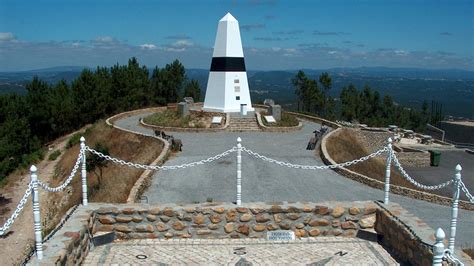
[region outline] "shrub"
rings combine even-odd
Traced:
[[[82,132],[78,132],[71,136],[67,143],[66,148],[68,148],[68,149],[77,144],[80,142],[80,139],[83,134]]]
[[[53,152],[48,156],[48,160],[50,161],[53,161],[57,159],[61,153],[61,151],[59,150],[57,150]]]

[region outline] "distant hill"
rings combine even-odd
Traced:
[[[312,69],[303,69],[310,78],[316,78],[323,72],[327,72],[333,77],[333,87],[331,94],[337,97],[343,87],[352,82],[358,88],[368,85],[382,94],[389,94],[399,103],[416,108],[420,108],[422,102],[434,100],[443,104],[445,114],[474,118],[474,72],[470,71],[454,69],[437,70],[409,68],[365,67],[358,68],[337,68],[316,70]],[[290,81],[298,70],[289,70],[285,71],[248,71],[249,85],[253,102],[262,101],[267,98],[271,98],[290,108],[294,105],[295,100],[294,89]],[[18,72],[0,72],[0,93],[16,92],[21,94],[26,92],[24,87],[35,75],[48,82],[53,83],[63,79],[69,82],[76,78],[84,68],[76,66],[64,66]],[[198,81],[204,93],[207,85],[208,69],[186,69],[187,77]]]

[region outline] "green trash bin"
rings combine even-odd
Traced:
[[[430,158],[431,166],[439,166],[441,156],[441,152],[437,151],[430,150],[429,153],[430,151]]]

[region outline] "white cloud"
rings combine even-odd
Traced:
[[[152,50],[157,49],[157,46],[153,44],[148,44],[144,43],[146,44],[142,44],[138,46],[141,47],[143,49]]]
[[[186,39],[181,39],[183,40],[178,40],[171,45],[171,46],[178,47],[189,47],[194,45],[195,44],[191,41]]]
[[[11,41],[16,39],[14,35],[12,34],[14,33],[8,32],[0,32],[0,41]]]

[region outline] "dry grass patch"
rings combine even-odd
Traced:
[[[367,149],[354,134],[353,130],[347,128],[343,128],[340,130],[332,134],[327,140],[327,150],[332,159],[338,163],[350,161],[368,155],[369,153]],[[382,156],[370,159],[347,168],[353,171],[367,176],[383,182],[385,178],[386,160],[386,152]],[[414,188],[399,172],[392,168],[391,173],[391,184],[402,186],[414,189]]]
[[[93,148],[98,144],[107,148],[111,156],[125,160],[143,164],[148,164],[155,160],[159,155],[163,147],[162,143],[156,139],[133,134],[116,129],[108,126],[102,121],[95,123],[92,128],[85,133],[86,144]],[[88,171],[88,186],[89,202],[125,203],[132,187],[143,171],[143,170],[118,165],[108,162],[103,170],[102,181],[99,183],[98,171]],[[48,214],[44,215],[46,221],[51,221],[49,228],[59,220],[69,208],[82,202],[82,196],[80,171],[79,170],[72,182],[71,186],[63,192],[55,193],[48,193],[48,206],[50,206]],[[56,186],[62,184],[69,174],[76,161],[79,151],[79,144],[75,144],[70,148],[65,151],[63,156],[56,167],[55,176],[52,178],[51,185]],[[91,156],[89,152],[85,155]]]
[[[176,109],[168,109],[158,112],[144,118],[143,121],[148,124],[157,126],[168,127],[193,128],[207,128],[211,127],[211,121],[213,116],[221,116],[223,121],[221,125],[225,124],[225,116],[221,113],[198,111],[191,111],[189,115],[185,117],[181,117]]]
[[[265,118],[264,116],[269,114],[268,113],[267,111],[263,111],[262,113],[261,111],[262,120],[263,124],[268,127],[294,127],[299,125],[299,120],[293,115],[287,114],[289,113],[283,112],[281,114],[281,120],[276,122],[277,123],[268,123]]]

